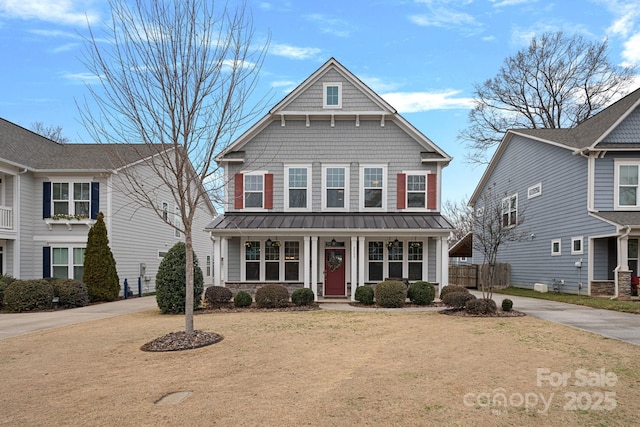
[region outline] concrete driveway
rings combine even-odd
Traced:
[[[158,310],[155,295],[139,298],[132,298],[101,304],[97,304],[79,308],[55,311],[0,314],[0,339],[6,338],[83,322],[150,310]]]

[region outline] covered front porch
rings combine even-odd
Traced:
[[[317,298],[340,298],[354,300],[356,287],[374,284],[391,277],[411,281],[425,280],[440,285],[448,284],[448,251],[447,238],[451,225],[439,215],[375,214],[351,214],[331,215],[311,214],[295,215],[271,214],[227,214],[217,218],[208,226],[214,246],[214,285],[228,287],[235,291],[246,290],[253,293],[257,288],[269,283],[283,284],[291,290],[302,287],[311,288]]]

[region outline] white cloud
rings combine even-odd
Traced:
[[[512,6],[522,4],[528,4],[537,2],[539,0],[491,0],[492,4],[494,2],[493,7],[497,7]]]
[[[274,43],[270,47],[269,52],[274,55],[286,57],[292,59],[307,59],[313,57],[317,55],[322,51],[318,48],[304,47],[298,47],[290,45]]]
[[[351,33],[353,26],[349,25],[349,23],[341,19],[333,18],[327,16],[322,14],[311,14],[305,16],[306,19],[313,22],[317,24],[321,32],[339,37],[348,37]]]
[[[426,0],[417,0],[416,3],[423,3],[426,7],[426,12],[411,15],[407,18],[415,24],[420,26],[458,29],[468,33],[474,33],[482,29],[482,24],[477,21],[474,16],[463,11],[463,7],[471,3],[469,0],[442,0],[438,1]]]
[[[86,72],[81,73],[67,73],[63,75],[64,78],[76,84],[95,84],[100,81],[99,77],[93,74]]]
[[[87,21],[94,22],[98,20],[98,14],[96,10],[92,10],[93,0],[50,0],[46,1],[38,0],[0,0],[0,15],[9,18],[28,20],[38,20],[68,25],[86,25]]]
[[[76,49],[80,44],[78,43],[68,43],[63,45],[62,45],[52,49],[53,54],[54,53],[59,53],[68,51]]]
[[[635,66],[640,65],[640,33],[637,33],[632,36],[628,38],[624,44],[624,48],[621,54],[624,60],[622,66]]]
[[[395,91],[401,86],[399,83],[387,81],[377,77],[360,76],[361,80],[375,92],[378,93]]]
[[[473,108],[473,98],[455,97],[462,91],[450,89],[431,92],[402,92],[388,93],[381,96],[400,113],[409,113],[422,112],[432,110],[455,109],[469,109]]]

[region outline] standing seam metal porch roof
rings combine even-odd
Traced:
[[[272,229],[327,229],[336,230],[345,229],[382,230],[446,230],[454,228],[445,218],[438,213],[368,213],[355,212],[351,213],[227,213],[216,218],[204,229],[208,231],[222,231]]]

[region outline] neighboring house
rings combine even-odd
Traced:
[[[144,145],[59,144],[0,118],[0,274],[7,274],[20,279],[30,279],[48,277],[66,277],[82,280],[84,254],[89,229],[100,211],[104,213],[110,247],[113,252],[121,286],[126,278],[133,292],[137,292],[138,276],[145,292],[155,291],[155,274],[164,254],[178,241],[184,241],[184,236],[165,223],[150,209],[141,208],[118,189],[119,180],[126,170],[133,168],[152,183],[156,178],[144,170],[143,158],[152,155],[152,150]],[[211,284],[213,280],[211,242],[208,234],[202,231],[215,215],[213,206],[207,199],[198,211],[194,224],[194,247],[205,277],[205,283]],[[175,218],[176,207],[169,191],[161,190],[157,203],[170,219]]]
[[[498,261],[511,264],[511,285],[531,288],[537,283],[544,283],[563,292],[596,295],[630,295],[630,282],[637,282],[640,232],[640,88],[574,128],[568,129],[516,129],[507,132],[469,202],[478,214],[482,212],[485,195],[490,191],[501,199],[503,225],[516,227],[521,240],[505,244],[499,251]],[[475,263],[482,263],[482,254],[475,250],[474,258]]]
[[[266,283],[281,283],[291,290],[302,287],[311,288],[317,297],[354,297],[356,287],[380,282],[388,278],[423,280],[446,285],[448,272],[447,241],[452,225],[440,215],[442,169],[451,161],[450,157],[396,112],[392,107],[334,59],[330,59],[280,102],[216,158],[223,167],[227,183],[225,212],[207,227],[214,239],[214,269],[222,273],[214,278],[217,285],[252,291]]]
[[[452,245],[449,249],[449,261],[450,265],[471,265],[472,261],[473,251],[473,233],[469,232],[464,236]]]

